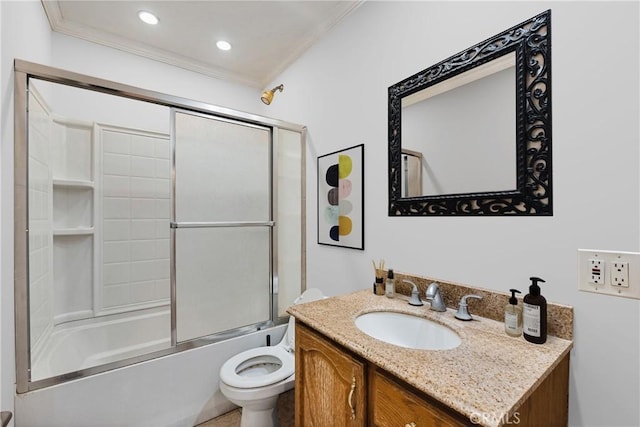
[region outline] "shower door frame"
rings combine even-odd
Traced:
[[[236,119],[224,118],[205,113],[189,111],[184,109],[172,108],[170,112],[171,122],[171,176],[171,210],[170,217],[171,245],[170,249],[172,261],[170,267],[171,296],[170,300],[171,308],[171,345],[174,346],[194,340],[178,341],[177,320],[178,309],[177,304],[177,254],[176,245],[178,229],[234,228],[239,227],[266,227],[269,231],[270,248],[269,253],[270,264],[269,275],[271,279],[271,304],[269,308],[269,319],[249,326],[237,327],[231,330],[235,333],[236,331],[255,330],[256,325],[259,329],[275,325],[272,319],[277,319],[278,308],[277,299],[277,280],[272,278],[277,278],[277,243],[275,231],[274,208],[277,204],[275,197],[277,193],[277,179],[274,180],[274,173],[278,173],[274,163],[277,146],[273,133],[273,128],[259,124],[242,122]],[[176,156],[178,142],[176,118],[177,114],[187,114],[204,119],[208,119],[235,125],[264,130],[269,130],[268,151],[269,196],[268,219],[260,221],[177,221],[176,183],[177,179]],[[227,334],[229,332],[218,332],[213,335]]]
[[[277,161],[278,133],[280,129],[300,133],[301,155],[301,291],[306,289],[306,170],[306,127],[293,123],[154,91],[149,90],[18,59],[14,59],[14,289],[16,392],[23,393],[85,377],[232,338],[262,329],[287,322],[287,317],[278,317],[278,261],[277,257],[278,227],[277,220],[272,227],[271,252],[271,317],[269,321],[179,343],[175,342],[175,311],[172,306],[171,327],[172,346],[167,349],[34,381],[30,377],[31,354],[30,345],[28,246],[28,128],[27,101],[28,79],[32,78],[75,87],[202,114],[217,118],[270,128],[272,144],[272,220],[275,215],[273,211],[278,204],[277,172]],[[174,305],[175,287],[172,283],[170,304]],[[175,257],[171,263],[174,270]]]

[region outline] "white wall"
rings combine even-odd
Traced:
[[[441,278],[503,291],[515,287],[526,292],[529,276],[537,275],[547,279],[542,291],[548,300],[575,306],[575,346],[572,352],[570,388],[570,423],[574,426],[640,426],[639,302],[577,291],[577,248],[639,251],[639,126],[638,86],[639,16],[637,2],[366,2],[272,83],[285,83],[285,90],[272,102],[273,115],[309,126],[309,146],[307,156],[307,232],[308,284],[333,295],[371,287],[371,259],[385,258],[387,266],[400,271]],[[387,87],[402,79],[541,12],[552,8],[553,82],[553,175],[554,217],[539,218],[462,218],[391,218],[387,216]],[[323,246],[316,244],[316,156],[359,143],[365,143],[365,252]]]
[[[267,115],[268,109],[259,99],[260,91],[256,89],[207,77],[199,74],[133,55],[117,50],[57,33],[52,33],[52,66],[88,75],[155,91],[238,110]]]
[[[40,2],[0,2],[0,74],[1,114],[0,130],[1,134],[0,159],[1,173],[0,177],[1,201],[2,205],[0,227],[0,279],[0,409],[5,410],[13,410],[13,403],[15,375],[14,357],[13,284],[13,118],[13,59],[17,57],[36,62],[47,63],[50,58],[50,30]]]

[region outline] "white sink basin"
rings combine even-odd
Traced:
[[[387,343],[407,348],[431,350],[446,350],[458,347],[461,343],[460,337],[452,330],[445,326],[427,319],[407,314],[383,311],[361,314],[355,320],[356,327],[366,334],[374,338]]]

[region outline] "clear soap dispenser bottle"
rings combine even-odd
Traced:
[[[385,293],[386,297],[390,298],[394,298],[395,296],[395,284],[394,273],[392,269],[389,269],[388,271],[385,289]]]
[[[518,337],[522,334],[523,326],[522,307],[517,305],[518,302],[515,293],[522,293],[516,289],[509,289],[512,295],[509,299],[508,303],[505,307],[505,332],[510,336],[514,337]]]

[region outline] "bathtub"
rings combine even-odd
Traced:
[[[226,360],[239,352],[266,344],[268,338],[272,344],[281,340],[286,330],[286,324],[169,355],[33,391],[15,395],[15,426],[35,427],[191,427],[229,411],[236,407],[223,396],[219,389],[219,370]]]
[[[139,310],[135,312],[117,314],[70,322],[57,325],[47,338],[32,364],[31,379],[33,381],[84,369],[168,348],[171,344],[170,335],[171,328],[170,317],[170,309],[168,305],[149,309]]]

